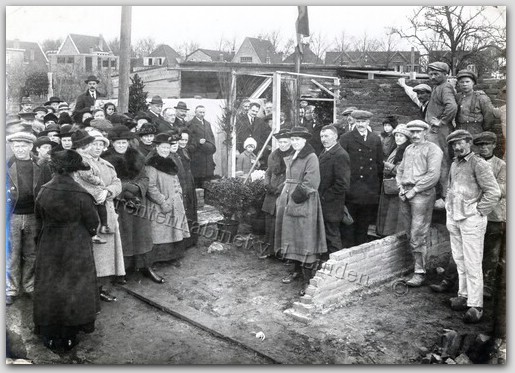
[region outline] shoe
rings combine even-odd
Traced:
[[[95,244],[106,244],[107,242],[107,241],[101,238],[97,235],[96,235],[92,237],[92,242]]]
[[[112,302],[117,301],[117,298],[114,296],[110,295],[107,291],[103,290],[100,293],[100,300],[107,302]]]
[[[437,293],[441,293],[450,291],[452,287],[452,286],[449,281],[445,280],[442,280],[440,284],[431,284],[430,287],[431,290]]]
[[[57,346],[54,340],[47,337],[43,337],[43,342],[44,346],[52,350],[55,350]]]
[[[109,227],[109,226],[104,225],[100,227],[99,232],[105,234],[114,234],[114,230],[113,232]]]
[[[15,300],[16,297],[14,296],[6,295],[6,305],[8,306],[13,304]]]
[[[412,278],[407,281],[406,280],[406,285],[408,285],[410,287],[419,287],[423,284],[425,279],[425,275],[423,274],[415,273],[412,277]]]
[[[257,257],[260,259],[266,259],[270,257],[271,257],[271,255],[265,254],[266,255],[261,255]]]
[[[465,314],[462,320],[466,323],[477,323],[481,321],[483,314],[483,309],[479,307],[470,307]]]
[[[434,204],[434,209],[439,210],[444,210],[445,208],[445,202],[444,200],[440,198],[441,199],[436,200]]]
[[[284,267],[285,266],[289,266],[293,265],[293,261],[291,260],[287,260],[283,262]]]
[[[468,306],[467,305],[467,298],[459,296],[457,297],[450,298],[450,306],[452,310],[459,311],[463,311],[467,310]]]
[[[115,281],[116,284],[125,285],[127,282],[126,278],[124,277],[126,276],[117,276],[116,280]]]
[[[161,284],[165,282],[165,279],[156,274],[150,267],[148,267],[144,269],[143,268],[142,273],[153,281]]]
[[[310,284],[306,284],[302,286],[304,287],[299,291],[299,295],[302,296],[304,296],[307,288],[309,285]]]
[[[292,272],[287,276],[282,279],[282,283],[287,284],[288,284],[292,282],[301,275],[300,274],[299,272]]]

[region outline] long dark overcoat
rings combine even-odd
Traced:
[[[351,177],[350,189],[346,195],[346,201],[357,204],[377,204],[379,199],[382,176],[384,166],[383,161],[383,157],[382,144],[379,136],[372,132],[368,132],[366,142],[356,128],[350,132],[346,133],[341,137],[340,142],[341,146],[346,150],[350,157]]]
[[[330,222],[341,222],[344,216],[345,202],[345,195],[350,186],[350,159],[348,154],[338,143],[328,151],[323,150],[319,157],[320,171],[320,176],[321,180],[319,188],[319,192],[324,220]]]
[[[36,217],[39,229],[35,273],[35,282],[33,300],[34,313],[33,317],[37,332],[40,327],[63,326],[78,326],[94,323],[98,308],[98,294],[97,279],[91,237],[95,234],[99,221],[92,196],[69,176],[56,174],[52,180],[43,186],[36,200]]]
[[[215,163],[213,159],[213,154],[216,152],[215,139],[210,123],[204,119],[202,123],[196,116],[187,124],[188,128],[191,133],[190,139],[187,147],[191,160],[191,172],[195,178],[213,176],[215,168]],[[200,141],[203,137],[206,140],[204,144],[200,144]]]
[[[95,106],[95,100],[91,96],[91,95],[88,89],[86,92],[77,96],[76,103],[74,111],[74,114],[79,113],[83,114],[84,113],[90,111],[91,106]],[[105,96],[106,95],[98,91],[96,91],[96,98],[98,99]]]

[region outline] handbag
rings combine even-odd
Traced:
[[[384,193],[387,195],[398,195],[400,190],[397,184],[397,182],[395,178],[391,178],[389,179],[384,179],[383,181],[383,185]]]

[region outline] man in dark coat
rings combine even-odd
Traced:
[[[191,169],[195,182],[196,187],[201,188],[204,181],[211,179],[214,175],[215,163],[213,159],[213,155],[216,151],[215,140],[213,132],[210,123],[204,119],[206,110],[204,106],[200,105],[195,108],[195,117],[186,125],[192,135],[186,148],[191,158]]]
[[[187,123],[186,122],[187,111],[189,111],[187,104],[180,100],[174,108],[176,111],[176,118],[174,124],[174,126],[178,128],[185,127],[186,127]]]
[[[323,126],[322,124],[318,122],[315,118],[315,106],[310,105],[305,108],[305,110],[303,126],[306,127],[312,136],[309,142],[314,149],[317,156],[321,153],[324,148],[321,142],[320,137],[320,132]]]
[[[257,154],[261,150],[271,130],[262,118],[258,118],[257,115],[260,109],[260,105],[257,103],[252,103],[247,114],[239,117],[239,120],[236,124],[236,147],[239,153],[243,153],[244,149],[244,143],[247,138],[251,137],[255,139],[257,143],[256,152]]]
[[[155,125],[158,131],[158,133],[162,133],[168,131],[171,127],[169,123],[161,116],[161,112],[163,105],[162,98],[158,95],[152,96],[152,98],[148,106],[148,111],[145,112],[149,118],[151,123]]]
[[[362,244],[368,241],[367,236],[368,227],[376,220],[380,189],[383,171],[383,158],[382,145],[380,137],[367,129],[373,114],[367,111],[355,110],[350,114],[355,120],[355,128],[341,137],[340,144],[349,153],[351,168],[351,179],[350,188],[346,198],[346,205],[350,214],[354,220],[353,224],[344,228],[346,232],[344,247],[350,247]]]
[[[340,225],[344,216],[345,204],[345,193],[349,190],[350,184],[350,159],[348,154],[338,143],[338,133],[337,128],[332,125],[327,125],[322,128],[320,134],[321,139],[324,149],[319,156],[320,172],[321,182],[319,186],[319,192],[323,215],[326,234],[327,245],[329,253],[339,251],[342,247]]]
[[[51,174],[47,167],[38,167],[36,159],[31,156],[31,150],[36,139],[33,134],[26,132],[17,132],[6,137],[12,150],[13,155],[7,163],[7,191],[6,202],[8,234],[6,253],[6,304],[11,305],[22,290],[31,295],[34,289],[34,272],[36,255],[35,240],[37,236],[36,221],[34,214],[35,200],[42,185],[51,179]]]
[[[95,109],[96,105],[96,100],[100,97],[105,97],[105,95],[97,91],[97,86],[100,82],[95,76],[91,75],[84,81],[88,86],[87,91],[77,97],[73,117],[76,118],[82,118],[82,114],[86,112],[91,112]]]

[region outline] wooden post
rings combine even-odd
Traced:
[[[47,72],[48,82],[48,95],[47,99],[48,99],[53,96],[54,96],[53,85],[53,73],[51,72]]]
[[[231,148],[229,149],[228,160],[228,172],[230,177],[235,177],[236,169],[236,111],[235,106],[237,89],[237,78],[236,74],[233,69],[231,72],[231,80],[229,101],[228,105],[231,113],[231,117],[232,137]]]
[[[414,67],[415,65],[415,58],[414,47],[411,47],[411,65],[410,78],[411,80],[415,80],[416,78],[416,72]]]
[[[131,27],[131,20],[132,6],[122,6],[120,40],[120,62],[119,79],[118,102],[118,106],[117,111],[123,113],[128,112],[129,94],[129,84],[130,62]]]
[[[339,101],[340,91],[340,80],[341,79],[337,78],[333,80],[334,88],[334,92],[333,111],[333,123],[336,123],[337,121],[337,105]]]
[[[301,91],[301,79],[300,75],[297,75],[296,76],[295,84],[296,84],[292,103],[294,107],[294,117],[292,122],[293,126],[299,126],[299,106]],[[302,57],[300,51],[300,43],[301,41],[298,34],[296,35],[298,36],[297,41],[298,43],[296,47],[296,58],[295,73],[300,74],[301,60]]]
[[[271,134],[278,132],[280,129],[280,122],[281,100],[281,74],[274,71],[273,78],[273,111],[276,115],[273,115],[272,129]],[[277,143],[275,137],[272,137],[272,151],[277,148]]]

